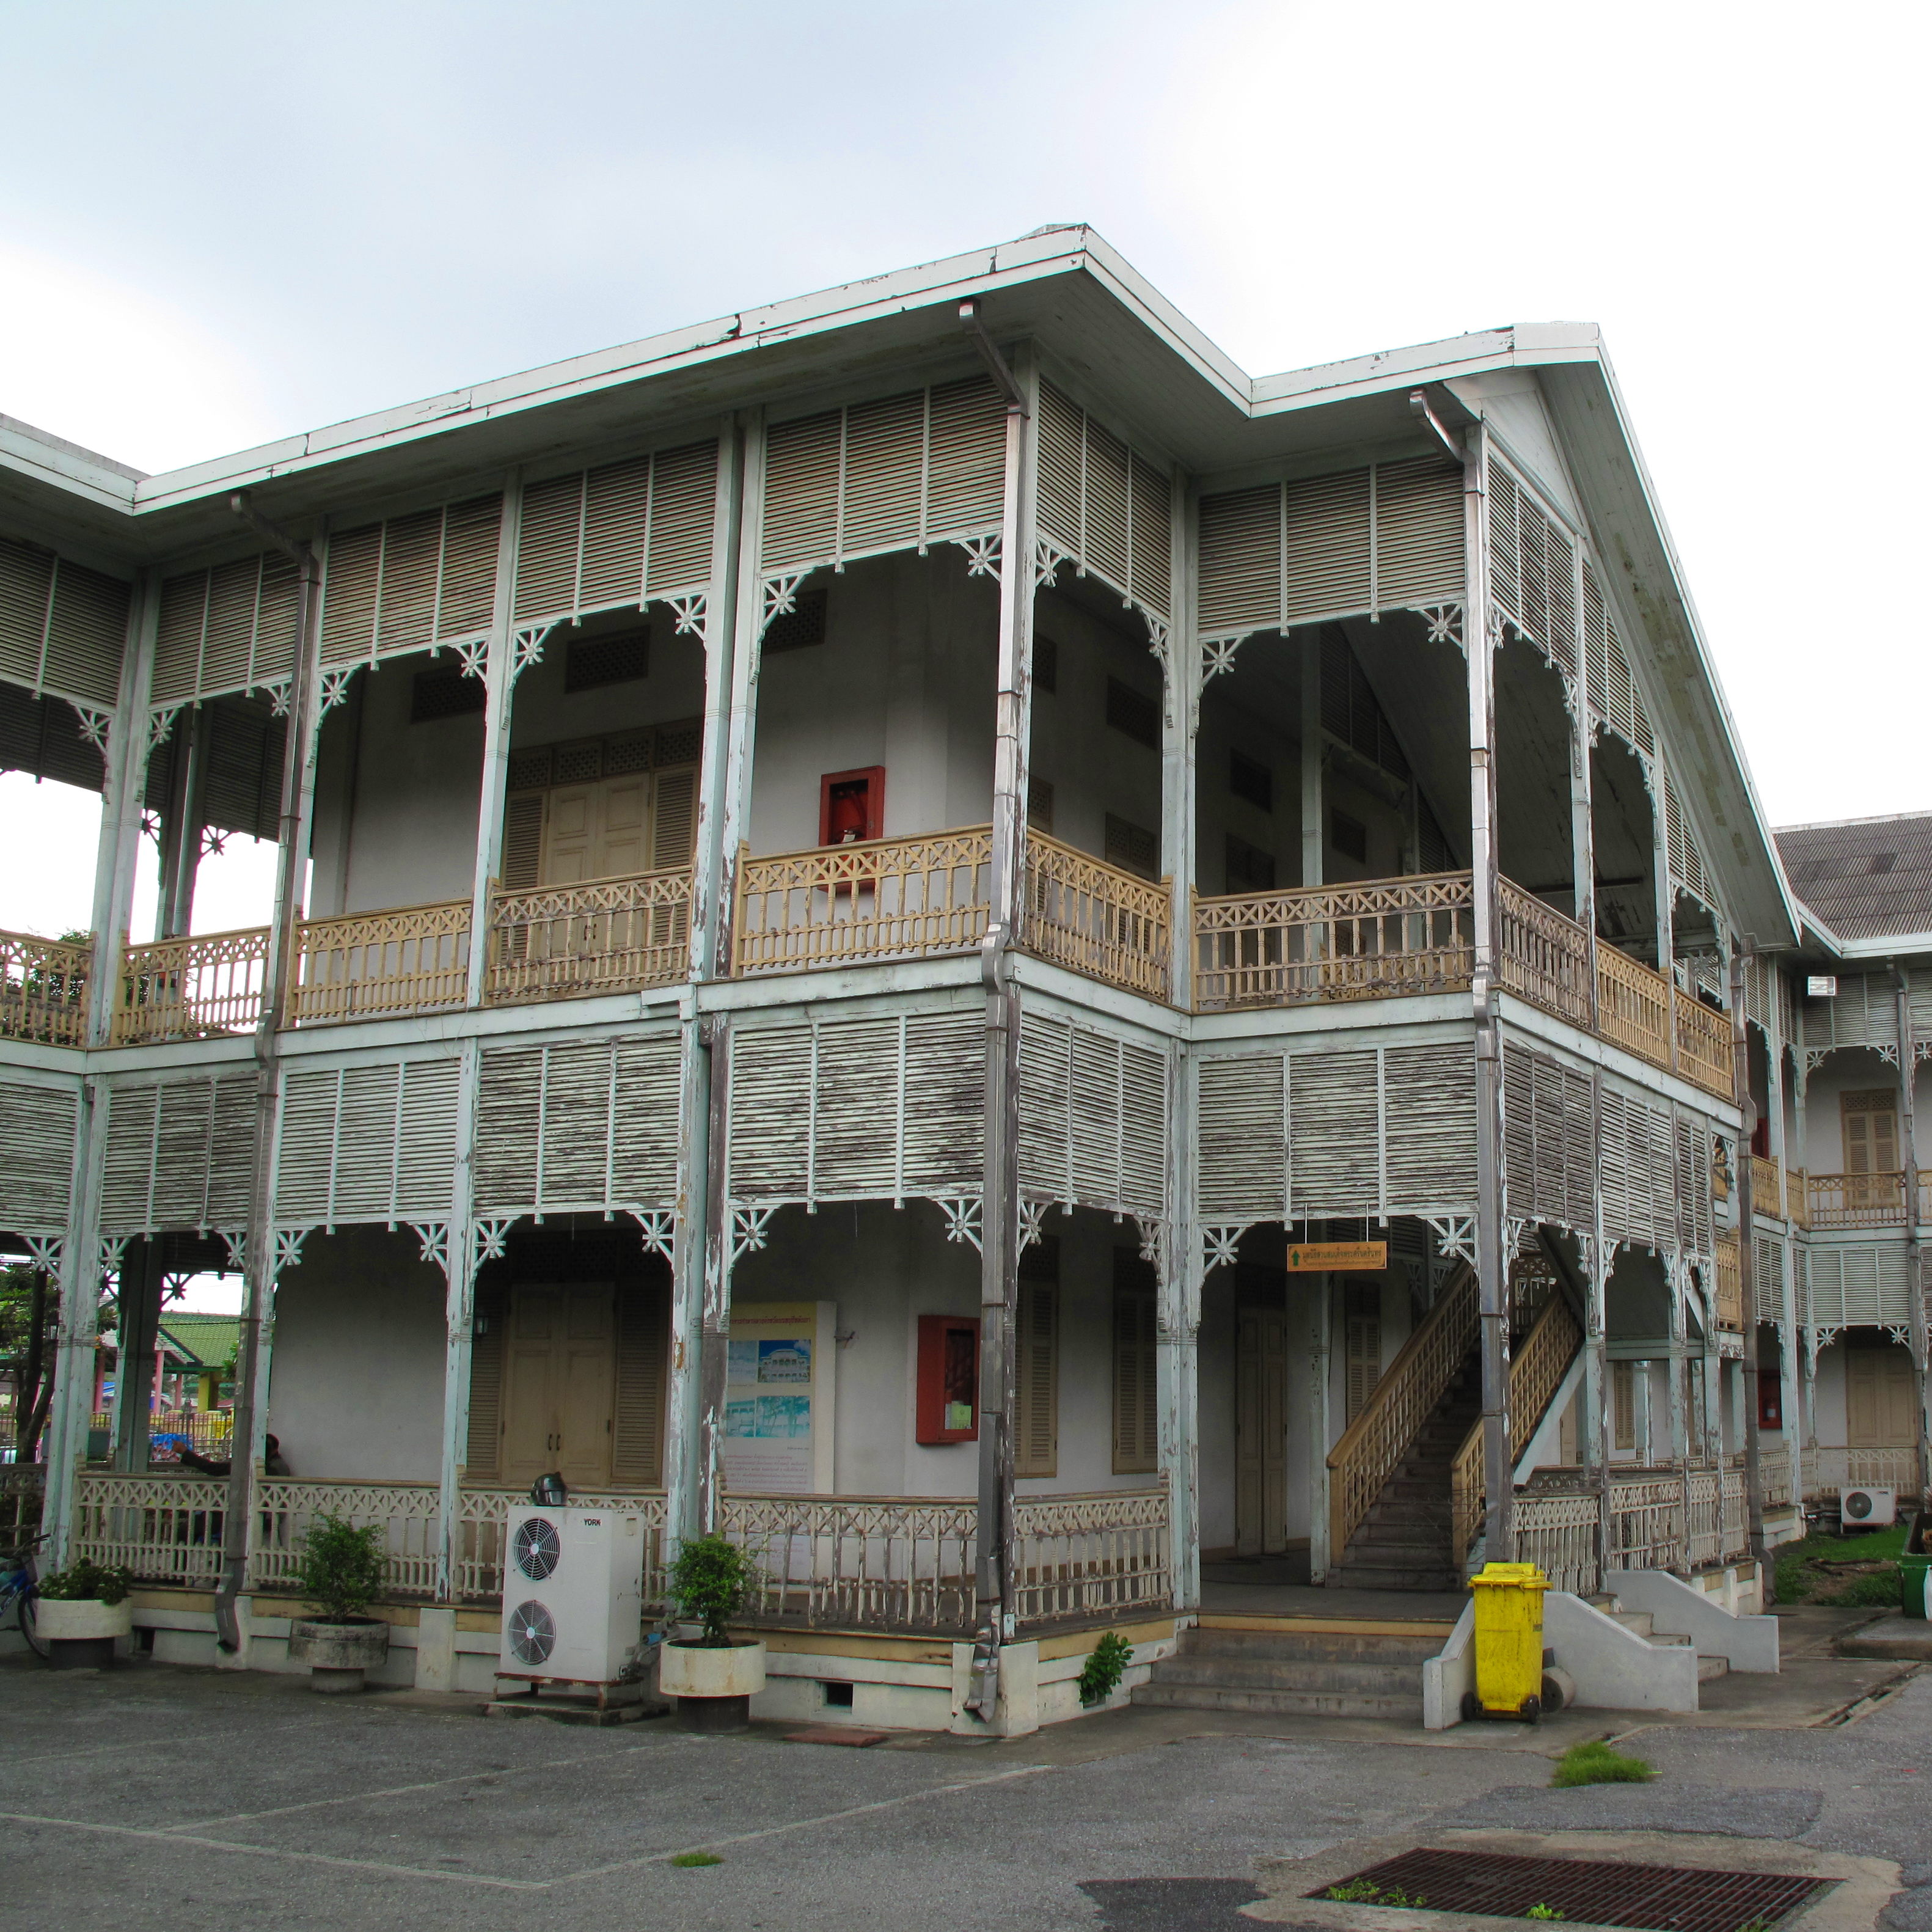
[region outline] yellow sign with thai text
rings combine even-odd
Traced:
[[[1388,1243],[1366,1241],[1292,1244],[1287,1249],[1287,1272],[1375,1271],[1387,1268]]]

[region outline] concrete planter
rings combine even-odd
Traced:
[[[48,1647],[49,1662],[55,1668],[104,1667],[113,1662],[116,1641],[131,1634],[133,1606],[130,1600],[111,1605],[97,1600],[65,1600],[38,1597],[32,1606],[37,1633]]]
[[[364,1688],[365,1672],[381,1666],[386,1656],[389,1640],[389,1624],[376,1618],[338,1622],[296,1619],[291,1622],[288,1653],[290,1662],[310,1665],[311,1690],[326,1695],[358,1692]]]
[[[661,1694],[679,1699],[680,1720],[686,1729],[706,1732],[741,1730],[748,1724],[748,1699],[764,1689],[766,1652],[763,1641],[752,1640],[718,1647],[668,1642],[661,1647],[658,1682]]]

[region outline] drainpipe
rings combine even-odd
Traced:
[[[1920,1234],[1919,1166],[1916,1138],[1916,1048],[1910,1006],[1910,980],[1905,970],[1894,961],[1889,962],[1895,986],[1898,1044],[1900,1076],[1902,1148],[1905,1162],[1904,1182],[1910,1340],[1918,1378],[1915,1444],[1918,1493],[1922,1507],[1932,1496],[1932,1362],[1928,1362],[1928,1340]]]
[[[230,499],[232,511],[296,564],[298,572],[297,646],[292,679],[281,792],[276,890],[254,1052],[256,1088],[252,1192],[244,1258],[244,1288],[237,1348],[237,1376],[220,1580],[215,1606],[218,1648],[231,1654],[242,1648],[237,1601],[246,1587],[260,1420],[261,1346],[265,1326],[272,1324],[276,1262],[272,1215],[272,1166],[278,1099],[278,1031],[285,1018],[305,861],[304,794],[317,705],[316,686],[321,572],[314,548],[254,511],[243,493]]]
[[[1768,1556],[1764,1530],[1758,1388],[1759,1344],[1753,1221],[1754,1202],[1754,1146],[1756,1115],[1750,1087],[1746,980],[1752,956],[1750,940],[1732,948],[1729,977],[1733,1052],[1734,1092],[1740,1114],[1739,1157],[1736,1163],[1740,1315],[1743,1333],[1742,1367],[1747,1521],[1750,1552],[1762,1574],[1768,1573]],[[1721,1521],[1721,1462],[1718,1477]]]

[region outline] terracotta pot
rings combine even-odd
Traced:
[[[116,1641],[131,1634],[133,1605],[128,1599],[111,1605],[97,1600],[64,1600],[37,1598],[32,1606],[37,1634],[48,1646],[48,1661],[55,1668],[106,1667],[114,1660]]]
[[[368,1618],[340,1621],[292,1619],[287,1652],[291,1662],[310,1666],[310,1689],[322,1694],[343,1694],[364,1689],[366,1670],[379,1667],[385,1660],[389,1642],[390,1626],[384,1621]]]

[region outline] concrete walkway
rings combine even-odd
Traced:
[[[1727,1833],[1894,1860],[1924,1890],[1890,1906],[1900,1932],[1931,1930],[1932,1849],[1932,1673],[1810,1658],[1803,1694],[1761,1678],[1757,1701],[1688,1722],[1632,1723],[1628,1742],[1660,1768],[1654,1785],[1551,1792],[1548,1757],[1578,1737],[1625,1731],[1612,1713],[1570,1712],[1539,1727],[1466,1726],[1432,1738],[1394,1725],[1123,1710],[1006,1743],[903,1736],[868,1750],[788,1743],[776,1726],[736,1738],[694,1739],[660,1721],[605,1732],[477,1718],[474,1701],[406,1692],[323,1701],[297,1679],[132,1664],[104,1673],[49,1673],[25,1659],[0,1664],[0,1900],[21,1932],[177,1932],[197,1926],[532,1932],[532,1928],[890,1932],[1112,1927],[1118,1932],[1237,1932],[1264,1906],[1269,1872],[1359,1840],[1460,1828]],[[670,1860],[695,1850],[722,1862],[690,1870]]]

